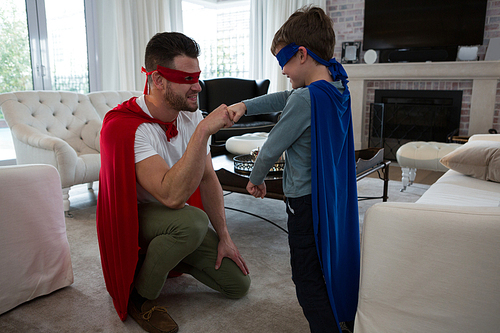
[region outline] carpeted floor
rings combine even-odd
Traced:
[[[158,301],[168,307],[169,312],[179,325],[181,333],[216,332],[250,332],[279,333],[308,332],[308,325],[297,302],[290,272],[287,234],[277,226],[286,229],[285,204],[279,200],[267,199],[255,199],[248,195],[226,193],[225,200],[227,222],[232,237],[246,261],[252,278],[252,285],[248,295],[239,300],[229,300],[201,284],[188,275],[168,280]],[[95,225],[95,200],[97,190],[88,192],[84,186],[71,191],[73,218],[66,218],[68,239],[70,244],[75,281],[73,285],[22,305],[0,316],[0,332],[144,332],[131,318],[121,322],[114,309],[105,287],[101,269]],[[389,181],[389,201],[415,202],[429,186],[416,184],[403,193],[399,192],[400,182]],[[359,196],[380,196],[382,191],[382,180],[366,177],[358,183]],[[365,210],[382,200],[360,201],[360,226]],[[246,214],[230,208],[247,211],[258,216]]]

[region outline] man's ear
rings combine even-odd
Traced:
[[[164,88],[164,78],[156,71],[151,74],[151,75],[153,83],[156,89],[161,90],[165,89]]]

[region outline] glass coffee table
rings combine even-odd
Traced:
[[[381,196],[373,197],[358,197],[358,200],[362,200],[381,199],[385,202],[388,198],[388,192],[389,170],[390,161],[385,161],[380,159],[384,152],[377,149],[370,148],[365,150],[356,151],[357,166],[360,170],[357,174],[357,181],[362,179],[377,172],[380,179],[383,180],[383,192]],[[221,184],[223,190],[233,192],[247,194],[246,188],[249,178],[249,174],[240,172],[236,169],[233,158],[237,155],[229,154],[222,154],[212,158],[212,163]],[[284,200],[285,197],[283,193],[282,182],[282,178],[281,174],[274,172],[265,178],[267,192],[265,197]],[[371,159],[366,159],[373,156]]]

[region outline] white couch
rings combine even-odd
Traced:
[[[5,312],[23,303],[40,296],[48,294],[58,289],[71,285],[73,281],[73,273],[64,217],[60,178],[56,169],[49,165],[23,165],[21,166],[6,166],[0,167],[0,182],[1,186],[0,197],[0,315]]]
[[[380,203],[373,206],[366,212],[363,226],[360,287],[358,308],[354,333],[400,332],[499,332],[500,325],[500,178],[494,182],[476,178],[500,177],[500,135],[474,135],[461,151],[457,149],[448,155],[449,170],[434,184],[425,193],[416,203]],[[485,154],[490,168],[484,168],[485,161],[481,161],[480,153],[465,156],[464,152],[475,152],[479,146],[491,149]],[[475,168],[475,177],[467,176],[455,170],[471,174]],[[460,163],[471,164],[464,168]]]
[[[61,178],[64,206],[64,211],[68,212],[70,207],[69,194],[70,186],[88,183],[90,189],[93,181],[98,181],[100,167],[99,142],[100,127],[105,113],[120,103],[134,96],[140,96],[143,92],[135,91],[106,91],[90,93],[86,95],[72,92],[46,91],[25,91],[0,94],[0,106],[12,134],[16,154],[17,164],[50,164],[57,168]]]

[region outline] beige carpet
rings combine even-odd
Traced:
[[[289,255],[286,233],[274,225],[258,217],[227,209],[226,213],[229,229],[235,242],[246,261],[251,274],[252,286],[247,296],[239,300],[229,300],[201,284],[187,275],[168,280],[161,294],[159,301],[168,307],[169,312],[179,325],[181,333],[216,332],[250,332],[279,333],[308,332],[308,325],[297,302],[289,266]],[[74,202],[72,208],[73,218],[66,218],[68,238],[70,244],[75,280],[73,285],[22,305],[0,316],[0,332],[144,332],[131,318],[122,323],[115,311],[105,287],[101,269],[95,225],[95,193],[82,188],[71,191]],[[285,206],[282,201],[270,199],[255,199],[247,195],[226,192],[225,207],[240,209],[255,214],[286,228]],[[404,193],[399,193],[400,183],[392,180],[389,187],[389,201],[398,201],[415,202],[429,186],[416,184]],[[379,196],[382,192],[382,180],[366,178],[358,183],[359,196]],[[360,201],[360,222],[367,208],[381,200]]]

